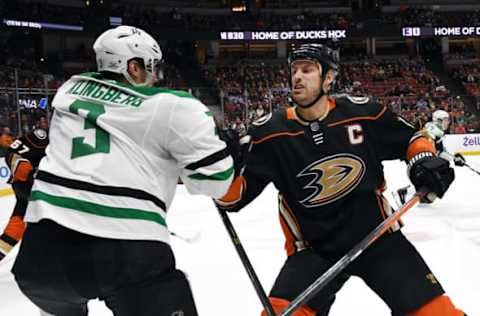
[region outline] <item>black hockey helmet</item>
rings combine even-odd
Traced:
[[[328,70],[332,70],[337,72],[339,68],[338,64],[339,62],[339,54],[338,49],[334,50],[324,45],[320,44],[302,44],[299,48],[292,51],[289,55],[288,59],[288,63],[289,69],[293,62],[297,60],[309,60],[321,64],[322,68],[322,76],[324,76]]]

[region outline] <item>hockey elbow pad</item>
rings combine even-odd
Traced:
[[[33,167],[29,160],[25,159],[20,156],[15,154],[13,158],[12,159],[12,163],[11,176],[9,180],[9,183],[19,182],[23,182],[28,181],[33,169]]]
[[[246,182],[244,176],[237,176],[230,185],[229,189],[226,194],[222,197],[214,200],[216,205],[218,209],[230,212],[234,212],[239,210],[238,207],[244,194],[246,187]]]

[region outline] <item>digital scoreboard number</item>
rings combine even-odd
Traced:
[[[405,27],[403,28],[402,29],[402,35],[405,37],[420,37],[422,32],[420,27]]]

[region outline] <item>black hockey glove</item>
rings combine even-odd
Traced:
[[[421,189],[426,189],[428,193],[425,197],[424,202],[432,202],[437,197],[442,198],[452,182],[455,178],[454,171],[450,166],[449,161],[443,159],[436,156],[432,153],[426,152],[422,152],[413,157],[409,162],[408,167],[408,174],[411,181],[417,190]]]
[[[457,166],[465,166],[466,162],[464,157],[460,153],[456,153],[454,156],[454,164]]]
[[[246,135],[241,138],[234,130],[221,131],[220,137],[227,145],[227,149],[232,157],[234,162],[235,175],[232,183],[229,188],[228,192],[221,198],[213,200],[219,210],[230,212],[236,212],[240,210],[238,206],[243,196],[246,185],[245,184],[245,180],[242,175],[246,164],[247,156],[251,149],[252,144],[250,135]]]
[[[220,138],[225,142],[227,146],[227,150],[233,158],[235,172],[235,176],[239,175],[244,167],[246,163],[246,156],[250,149],[251,143],[251,138],[248,134],[240,138],[236,131],[232,130],[222,130],[220,133]]]

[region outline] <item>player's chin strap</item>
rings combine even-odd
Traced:
[[[388,217],[381,223],[362,240],[356,245],[345,255],[330,268],[321,276],[317,279],[286,307],[279,316],[290,316],[300,307],[305,304],[331,281],[353,261],[359,256],[373,243],[400,219],[400,217],[419,202],[421,198],[425,196],[428,190],[421,188],[414,196]]]

